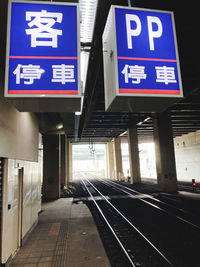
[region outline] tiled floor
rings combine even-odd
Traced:
[[[60,199],[55,201],[43,204],[43,211],[40,215],[38,224],[23,247],[19,251],[10,265],[12,267],[57,267],[95,267],[109,267],[110,265],[106,255],[93,220],[87,207],[83,204],[72,204],[72,199]]]

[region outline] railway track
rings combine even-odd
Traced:
[[[171,204],[167,203],[156,198],[148,194],[141,194],[141,192],[132,189],[128,187],[115,182],[101,179],[98,179],[100,182],[123,192],[126,194],[137,198],[144,203],[153,207],[160,210],[160,211],[169,215],[169,216],[173,216],[178,220],[182,221],[182,222],[190,225],[200,231],[200,221],[195,222],[195,215],[188,211]]]
[[[200,217],[196,217],[192,212],[156,198],[149,194],[144,194],[123,184],[104,179],[97,179],[89,180],[84,177],[81,182],[87,196],[87,203],[92,213],[97,224],[105,246],[109,253],[112,267],[127,267],[132,266],[155,267],[173,266],[182,267],[196,267],[200,266],[196,257],[191,257],[192,254],[198,255],[198,250],[200,239]]]
[[[107,226],[110,230],[115,238],[119,246],[123,251],[129,266],[152,266],[156,267],[174,266],[160,250],[122,213],[108,200],[107,196],[103,195],[94,185],[93,183],[86,179],[81,181],[95,205],[105,222]],[[101,196],[104,201],[100,201],[96,200],[97,196]],[[122,265],[125,259],[121,259],[122,263],[117,262],[119,266],[126,266]]]

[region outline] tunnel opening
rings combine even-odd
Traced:
[[[75,180],[81,179],[85,177],[89,178],[93,178],[97,177],[102,178],[109,178],[108,175],[109,162],[108,155],[106,149],[106,144],[93,144],[95,143],[82,144],[78,143],[72,145],[72,160],[73,164],[72,179]],[[140,168],[141,174],[142,179],[156,179],[157,176],[156,171],[156,167],[155,152],[154,143],[139,143]],[[122,179],[126,180],[129,175],[130,177],[130,165],[129,158],[128,143],[124,142],[125,143],[121,143],[122,167],[123,171],[123,175]]]
[[[72,147],[73,170],[72,175],[72,179],[75,180],[81,179],[85,177],[89,178],[93,178],[97,177],[104,178],[106,177],[106,159],[105,144],[99,144],[89,143],[87,144],[73,144]]]

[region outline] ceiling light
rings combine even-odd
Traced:
[[[151,117],[147,117],[143,122],[146,122],[151,119]]]
[[[61,123],[57,125],[56,128],[57,129],[62,129],[63,128],[63,124]]]
[[[121,132],[120,137],[121,137],[125,135],[126,133],[127,135],[127,131],[126,131],[122,133]]]
[[[145,122],[149,121],[151,118],[152,117],[148,117],[142,121],[136,124],[139,126],[140,126]]]
[[[81,42],[91,42],[92,40],[93,31],[95,18],[97,4],[97,0],[80,0],[80,4],[81,18],[81,24],[80,28],[81,36]]]

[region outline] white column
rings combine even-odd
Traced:
[[[128,139],[129,157],[130,171],[131,183],[139,183],[141,182],[140,165],[139,152],[138,145],[138,141],[137,128],[135,127],[133,128],[129,128],[127,132],[128,132]]]
[[[60,157],[59,162],[60,168],[59,166],[60,172],[60,180],[61,184],[65,185],[67,184],[66,177],[66,137],[63,133],[63,135],[59,135],[60,139],[59,137],[59,152],[60,150],[59,157]]]
[[[72,152],[72,144],[68,139],[66,143],[67,147],[66,150],[67,154],[66,161],[66,167],[67,165],[66,172],[67,182],[71,182],[73,177],[73,167]]]
[[[115,179],[119,180],[124,177],[122,165],[122,161],[121,146],[121,142],[120,137],[116,137],[118,138],[114,138],[114,160],[115,172],[114,170],[115,174]]]
[[[106,177],[112,179],[114,178],[114,153],[113,142],[110,142],[106,144],[106,160],[107,158],[106,163]]]
[[[73,179],[73,167],[72,152],[72,143],[70,142],[68,143],[69,149],[69,181],[71,182]]]

